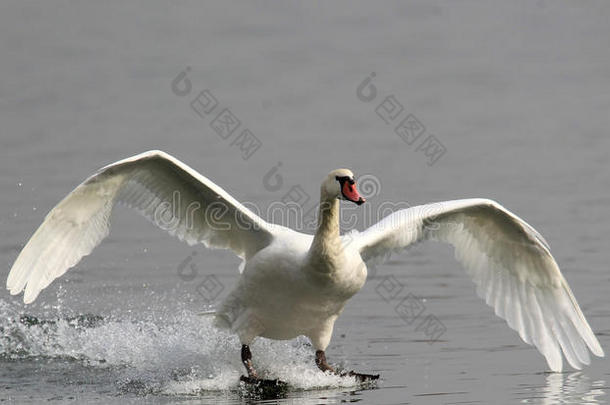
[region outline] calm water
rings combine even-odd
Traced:
[[[301,193],[306,209],[314,205],[321,179],[333,168],[347,166],[373,180],[370,208],[388,201],[413,203],[477,196],[494,198],[527,220],[546,237],[584,312],[607,352],[610,347],[610,305],[607,298],[610,188],[610,114],[609,6],[606,2],[569,3],[542,1],[509,4],[482,2],[388,4],[340,2],[318,4],[248,3],[239,9],[217,4],[142,2],[79,5],[72,2],[1,2],[0,9],[0,279],[4,280],[19,251],[52,206],[95,169],[110,162],[152,148],[167,150],[214,180],[242,201],[256,203],[261,210],[290,193]],[[18,403],[87,401],[105,403],[244,403],[257,401],[239,390],[237,380],[242,371],[236,338],[212,329],[209,317],[196,315],[221,300],[236,281],[238,261],[232,253],[185,246],[127,210],[116,209],[111,237],[28,307],[6,292],[0,292],[0,400]],[[267,402],[306,404],[353,402],[384,404],[413,403],[606,403],[610,370],[607,360],[597,359],[582,372],[547,373],[543,357],[524,343],[475,296],[473,286],[446,246],[431,244],[415,248],[382,264],[338,320],[327,356],[341,367],[383,375],[377,387],[368,388],[316,373],[312,351],[305,338],[287,342],[257,341],[252,348],[259,369],[289,382],[293,388],[283,398]],[[209,126],[215,115],[227,107],[242,125],[225,140]],[[411,293],[424,308],[421,317],[408,324],[395,313],[396,304]],[[425,129],[419,139],[401,139],[392,129],[410,113]],[[189,104],[206,88],[219,104],[211,115],[199,117]],[[262,144],[247,160],[237,136],[246,127]],[[398,116],[388,125],[375,113],[382,100],[393,95]],[[442,323],[444,333],[433,343],[420,323],[430,315]],[[440,141],[446,153],[427,157],[423,139]],[[401,283],[400,294],[392,298],[383,293],[386,280]],[[361,229],[378,218],[362,212],[353,227]],[[216,282],[213,296],[200,293],[202,281]],[[357,87],[374,71],[373,88],[367,85],[357,98]],[[187,68],[187,81],[172,81]]]

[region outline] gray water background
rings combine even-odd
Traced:
[[[3,281],[20,249],[55,204],[89,174],[105,164],[150,149],[162,149],[178,157],[240,199],[265,207],[299,184],[315,203],[321,179],[333,168],[345,166],[378,179],[379,191],[369,204],[400,200],[412,204],[467,197],[492,197],[528,221],[544,235],[604,349],[610,348],[610,305],[608,299],[610,104],[610,7],[607,2],[341,2],[311,3],[275,2],[225,3],[6,1],[0,3],[0,277]],[[230,252],[186,246],[122,207],[114,211],[112,234],[90,256],[42,293],[34,305],[24,306],[19,298],[0,291],[0,400],[19,403],[87,401],[105,403],[250,403],[236,387],[241,372],[237,340],[212,329],[207,318],[195,315],[209,305],[196,286],[211,274],[224,287],[212,304],[224,297],[236,280],[239,260]],[[336,325],[328,356],[331,361],[360,371],[382,373],[377,389],[364,389],[317,376],[311,351],[304,339],[288,342],[257,341],[252,350],[260,368],[301,385],[278,403],[332,403],[358,401],[369,404],[428,403],[606,403],[610,368],[606,359],[596,359],[582,372],[548,373],[543,357],[525,343],[474,294],[474,287],[446,245],[429,244],[391,258],[348,305]],[[247,161],[231,138],[222,140],[209,125],[213,117],[199,118],[188,103],[206,88],[263,143]],[[433,166],[417,145],[407,145],[374,110],[390,94],[416,117],[447,151]],[[402,320],[378,292],[387,275],[403,284],[402,296],[412,292],[447,329],[432,345],[422,331]],[[366,103],[356,96],[356,88],[372,71],[378,97]],[[192,92],[180,97],[172,91],[171,81],[188,66]],[[283,185],[271,192],[263,178],[279,162]],[[190,257],[197,273],[192,282],[178,276],[177,267]],[[33,325],[18,320],[24,313],[49,322]]]

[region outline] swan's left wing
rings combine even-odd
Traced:
[[[447,242],[454,246],[456,258],[462,263],[477,286],[477,292],[511,328],[517,331],[526,343],[535,345],[544,356],[553,371],[560,371],[562,367],[562,351],[571,365],[578,370],[591,362],[587,348],[597,356],[604,357],[604,352],[591,329],[549,249],[548,245],[541,235],[525,222],[494,201],[483,199],[465,199],[417,206],[395,212],[364,231],[353,236],[353,242],[366,262],[375,260],[422,240],[435,240]]]
[[[9,274],[6,285],[12,294],[17,294],[25,289],[24,302],[31,303],[45,287],[91,252],[109,234],[111,210],[116,203],[127,205],[167,232],[190,244],[202,243],[208,247],[232,249],[241,258],[249,258],[273,241],[275,228],[241,204],[220,187],[177,159],[161,151],[149,151],[117,162],[101,169],[82,183],[53,208],[18,256]]]

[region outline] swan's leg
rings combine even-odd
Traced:
[[[324,372],[329,371],[335,373],[335,372],[334,368],[329,365],[328,365],[325,353],[325,351],[321,350],[317,350],[316,353],[315,361],[318,368]]]
[[[248,373],[248,377],[255,379],[257,378],[257,374],[256,371],[253,366],[252,361],[252,355],[250,349],[248,345],[243,344],[242,347],[241,352],[241,356],[242,362],[244,365]]]
[[[333,316],[310,332],[309,337],[316,351],[315,360],[316,364],[320,370],[324,372],[329,371],[332,373],[342,376],[353,376],[358,380],[362,382],[367,381],[379,379],[379,375],[373,375],[357,373],[353,371],[347,372],[338,372],[331,366],[327,362],[325,351],[329,344],[332,334],[334,323],[337,317],[338,316]]]
[[[242,376],[239,379],[247,384],[252,385],[270,394],[276,394],[283,391],[287,388],[287,384],[277,379],[262,379],[257,376],[257,373],[252,364],[252,355],[249,346],[250,345],[242,344],[241,355],[242,362],[244,365],[248,373],[248,377]]]
[[[316,356],[315,361],[318,368],[324,372],[329,371],[332,373],[342,376],[353,376],[359,381],[363,382],[375,380],[379,379],[379,375],[365,374],[359,373],[352,371],[339,373],[331,366],[327,362],[326,356],[324,350],[316,350]]]

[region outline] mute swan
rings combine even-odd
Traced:
[[[598,357],[605,355],[541,235],[525,222],[495,202],[487,199],[466,199],[417,206],[395,212],[364,231],[339,236],[339,199],[364,204],[357,190],[352,172],[346,169],[333,170],[322,182],[318,229],[313,236],[265,222],[211,181],[175,158],[161,151],[149,151],[104,167],[81,184],[52,209],[18,256],[7,279],[7,287],[13,295],[25,290],[24,303],[32,303],[43,289],[90,253],[109,233],[109,217],[116,201],[125,204],[159,225],[158,208],[171,203],[173,193],[179,192],[181,197],[173,212],[174,227],[165,227],[172,234],[192,245],[200,242],[210,248],[229,248],[244,260],[242,274],[236,287],[221,304],[215,316],[215,323],[236,333],[242,344],[242,360],[248,373],[244,381],[258,381],[249,346],[257,335],[273,339],[289,339],[302,335],[309,337],[316,351],[315,362],[322,371],[335,371],[326,361],[325,351],[330,341],[334,323],[349,298],[361,289],[367,277],[366,263],[422,240],[441,240],[455,246],[456,257],[466,268],[476,285],[478,294],[529,344],[535,345],[545,357],[551,370],[562,371],[562,351],[571,366],[577,369],[590,363],[589,350]],[[190,217],[188,207],[197,203],[203,209]],[[374,379],[378,376],[353,373],[359,379]]]

